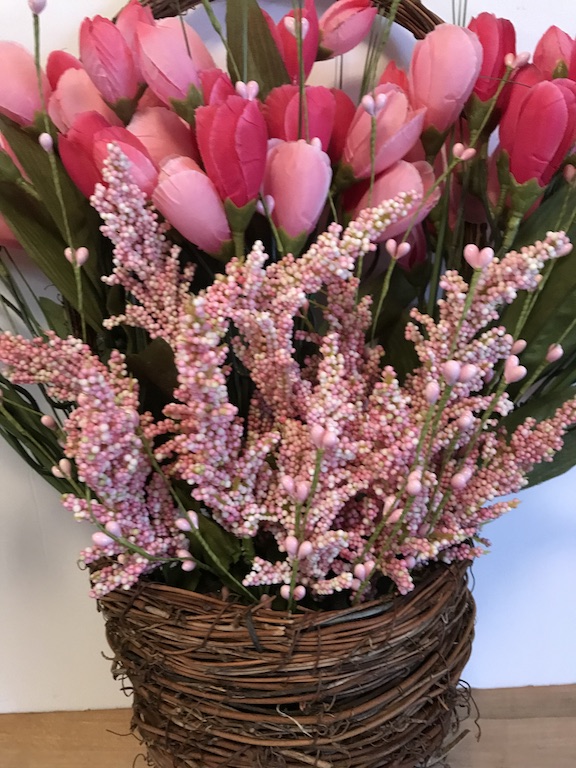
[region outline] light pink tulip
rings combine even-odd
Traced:
[[[376,116],[376,150],[374,160],[374,171],[377,175],[401,159],[417,142],[422,131],[425,109],[413,110],[410,106],[407,96],[397,85],[385,84],[375,88],[374,95],[386,94],[386,102]],[[356,179],[368,178],[372,172],[371,144],[372,136],[372,118],[361,104],[350,126],[344,147],[343,162],[350,166]]]
[[[320,45],[324,57],[331,57],[341,55],[353,49],[367,36],[376,15],[377,10],[370,0],[339,0],[331,5],[319,19],[320,35]]]
[[[440,24],[422,40],[416,43],[413,53],[409,70],[409,89],[411,102],[414,108],[426,108],[423,128],[433,127],[442,134],[456,121],[473,89],[479,75],[483,56],[482,46],[477,36],[469,30],[452,24]]]
[[[0,41],[0,112],[21,125],[29,125],[33,123],[35,114],[43,109],[34,57],[22,46],[17,43],[9,41]],[[50,95],[50,87],[47,77],[42,72],[42,88],[47,101]]]
[[[143,143],[154,163],[159,167],[169,155],[187,156],[198,159],[195,142],[190,127],[173,112],[165,107],[152,107],[137,111],[126,128]]]
[[[139,74],[136,68],[133,56],[120,30],[112,21],[101,16],[95,16],[93,19],[85,18],[81,24],[79,41],[81,61],[93,82],[108,103],[113,104],[122,99],[133,99],[139,90]]]
[[[293,83],[298,83],[300,79],[300,61],[296,34],[300,12],[291,11],[281,19],[276,28],[279,47],[288,75]],[[314,0],[304,0],[302,11],[302,58],[304,73],[304,80],[308,77],[317,55],[320,35],[318,18]]]
[[[106,103],[85,70],[69,68],[62,74],[48,104],[48,114],[60,132],[65,133],[70,129],[77,116],[85,112],[99,112],[110,125],[120,125],[121,121]]]
[[[263,107],[270,138],[279,138],[285,141],[295,141],[302,137],[308,140],[315,138],[319,138],[322,144],[323,149],[327,150],[335,123],[336,107],[336,101],[333,94],[329,89],[322,86],[305,86],[306,117],[302,115],[302,122],[300,126],[300,88],[295,85],[284,85],[271,90]]]
[[[65,71],[69,69],[73,69],[84,70],[82,63],[76,57],[69,53],[61,50],[57,50],[51,52],[48,56],[46,67],[46,73],[52,90],[55,90],[60,78]]]
[[[220,251],[224,243],[230,239],[231,235],[222,201],[213,183],[192,159],[183,157],[169,159],[162,167],[158,184],[152,196],[153,204],[175,229],[191,242],[207,253],[216,254]]]
[[[372,193],[367,189],[353,211],[354,219],[362,209],[375,206],[386,200],[392,199],[402,192],[413,191],[425,198],[429,193],[435,182],[435,176],[432,166],[423,160],[413,163],[400,160],[375,179]],[[400,220],[392,224],[383,231],[376,242],[382,242],[390,238],[396,238],[399,234],[404,233],[407,229],[421,222],[438,201],[440,194],[439,189],[435,189],[415,214],[408,219]]]
[[[129,49],[132,53],[137,73],[138,82],[146,81],[141,72],[139,61],[136,29],[138,24],[142,23],[152,26],[156,23],[151,9],[148,5],[144,6],[140,3],[140,0],[131,0],[119,13],[115,21],[117,27],[120,31]]]
[[[569,35],[557,26],[551,26],[542,36],[538,42],[534,51],[533,60],[534,65],[537,66],[547,79],[552,79],[555,75],[559,66],[565,67],[565,73],[569,73],[568,72],[576,46],[575,40]]]
[[[294,239],[311,232],[317,222],[326,202],[332,176],[329,157],[316,145],[300,140],[293,142],[281,142],[272,147],[268,154],[263,186],[263,194],[272,196],[274,200],[273,221],[289,237]]]
[[[196,137],[206,172],[220,194],[222,200],[230,200],[237,208],[241,208],[255,199],[258,195],[263,178],[266,161],[268,135],[265,121],[260,109],[259,102],[245,99],[238,95],[233,95],[220,105],[199,107],[196,111]]]
[[[199,71],[216,67],[212,57],[197,32],[188,25],[182,25],[177,17],[159,20],[152,26],[146,23],[137,23],[137,36],[140,68],[145,81],[154,93],[169,107],[171,100],[184,100],[187,96],[191,85],[200,88]]]

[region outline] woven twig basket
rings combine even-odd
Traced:
[[[397,13],[396,21],[410,31],[417,39],[421,39],[441,21],[439,17],[430,11],[418,0],[402,0]],[[201,0],[142,0],[143,4],[150,6],[156,18],[178,15],[199,4]],[[373,0],[375,5],[383,6],[387,12],[392,4],[392,0]]]
[[[132,726],[147,744],[149,761],[158,768],[269,768],[410,768],[427,765],[428,759],[439,752],[455,720],[459,677],[471,651],[475,611],[466,576],[466,563],[449,566],[437,565],[429,568],[413,593],[339,611],[312,611],[290,615],[264,607],[250,608],[220,599],[147,582],[129,591],[114,591],[100,602],[106,621],[107,638],[115,656],[113,670],[115,676],[129,678],[134,695]]]

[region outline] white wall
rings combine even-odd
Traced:
[[[31,472],[6,446],[0,444],[0,712],[98,708],[124,706],[127,702],[109,676],[109,663],[100,655],[107,650],[101,619],[87,595],[87,578],[75,565],[78,550],[90,540],[88,527],[75,524],[60,507],[56,494]],[[464,675],[473,686],[488,687],[576,683],[576,657],[574,653],[576,576],[576,469],[568,475],[522,494],[522,507],[486,529],[494,544],[492,553],[478,561],[474,568],[479,616],[473,657]],[[468,3],[471,15],[486,9],[511,18],[518,26],[519,50],[532,48],[541,32],[553,22],[573,34],[575,30],[571,5],[564,0],[482,1]],[[113,0],[49,0],[42,21],[46,48],[64,47],[75,53],[77,25],[84,15],[112,15],[120,5]],[[0,0],[0,35],[31,45],[30,22],[26,0]],[[451,11],[451,0],[430,0],[429,6],[448,21]]]

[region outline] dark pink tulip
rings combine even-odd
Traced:
[[[225,242],[232,239],[223,204],[213,183],[192,159],[183,157],[169,159],[162,167],[157,186],[152,196],[153,204],[168,221],[176,229],[188,240],[207,253],[217,254]]]
[[[156,22],[153,26],[147,23],[137,23],[138,58],[141,71],[146,83],[165,105],[170,106],[171,100],[185,100],[191,86],[200,87],[199,71],[214,68],[215,64],[204,43],[196,31],[186,24],[182,25],[178,18],[167,18]]]
[[[509,20],[497,17],[492,13],[483,12],[469,22],[468,29],[475,33],[480,41],[483,51],[483,56],[481,69],[473,91],[481,101],[488,101],[494,95],[506,70],[504,60],[508,53],[516,54],[516,35],[514,26]],[[509,86],[504,92],[509,93]]]
[[[576,83],[567,79],[556,79],[552,81],[543,81],[527,89],[516,113],[513,118],[506,112],[502,120],[503,129],[500,133],[500,146],[508,152],[510,159],[510,170],[517,182],[522,183],[534,179],[542,186],[547,185],[576,140]]]
[[[424,161],[410,163],[400,160],[375,179],[372,193],[367,189],[353,211],[354,218],[362,209],[378,205],[384,201],[392,199],[402,192],[414,191],[423,198],[430,192],[435,182],[435,176],[432,166]],[[377,242],[381,242],[405,232],[410,227],[421,222],[438,201],[440,192],[437,188],[429,196],[418,211],[412,217],[394,223],[381,233]]]
[[[305,98],[306,110],[300,122],[300,96],[299,87],[295,85],[285,85],[274,89],[268,95],[264,108],[264,112],[270,138],[279,138],[285,141],[293,141],[303,138],[309,140],[313,138],[319,138],[322,144],[323,149],[327,150],[334,126],[336,111],[336,103],[334,95],[329,89],[322,86],[305,86]]]
[[[382,74],[379,80],[379,85],[388,83],[398,85],[406,94],[409,91],[408,76],[404,70],[398,67],[395,61],[391,60],[387,65]]]
[[[482,47],[477,36],[469,30],[452,24],[440,24],[422,40],[417,42],[414,48],[409,70],[409,92],[413,108],[426,108],[423,128],[433,127],[441,133],[453,125],[470,95],[479,75],[482,62]]]
[[[263,185],[263,194],[271,196],[274,200],[273,221],[288,237],[294,239],[310,233],[317,223],[325,204],[332,177],[329,158],[316,143],[310,144],[303,140],[292,142],[279,142],[269,151]]]
[[[84,69],[82,63],[73,55],[61,50],[57,50],[51,52],[48,56],[46,66],[46,73],[52,90],[55,90],[62,74],[69,69],[75,69],[80,70]]]
[[[198,159],[195,142],[189,125],[182,120],[178,115],[165,107],[152,107],[136,112],[127,127],[128,131],[138,138],[144,146],[153,162],[158,166],[170,155],[187,156]]]
[[[417,142],[422,132],[425,109],[412,110],[406,95],[397,85],[385,84],[375,88],[374,95],[386,94],[385,104],[376,115],[376,150],[374,160],[374,171],[377,175],[401,159]],[[347,135],[343,156],[343,162],[350,166],[356,179],[368,178],[372,172],[371,144],[372,128],[372,118],[361,104],[357,109]]]
[[[335,101],[337,119],[335,119],[329,145],[327,151],[333,164],[340,162],[344,151],[345,142],[348,132],[356,111],[356,106],[350,97],[343,91],[333,87],[331,91]]]
[[[235,95],[235,89],[229,75],[221,69],[215,68],[200,71],[199,74],[201,89],[205,105],[217,105],[222,103],[230,96]]]
[[[542,36],[538,42],[534,51],[533,60],[534,65],[537,66],[547,79],[553,79],[559,66],[565,67],[565,73],[568,73],[576,45],[573,38],[557,26],[551,26]]]
[[[196,112],[196,138],[205,169],[223,200],[229,199],[236,207],[241,208],[258,196],[266,164],[267,142],[268,138],[266,124],[257,101],[244,99],[240,96],[235,95],[229,97],[223,104],[198,108]]]
[[[370,0],[336,0],[324,13],[319,19],[320,35],[320,44],[324,57],[341,55],[353,49],[367,36],[376,15],[377,10]]]
[[[36,113],[42,111],[42,101],[38,85],[38,80],[34,58],[25,48],[17,43],[8,41],[0,41],[0,112],[21,125],[32,125]],[[42,87],[46,100],[50,97],[50,87],[47,77],[42,72]]]
[[[100,93],[85,70],[69,68],[62,74],[54,91],[48,103],[48,113],[60,132],[65,133],[69,130],[77,116],[85,112],[97,112],[103,116],[110,125],[120,125],[121,121],[105,102]]]
[[[510,95],[503,115],[499,125],[499,131],[500,141],[504,135],[504,140],[507,146],[513,140],[514,134],[517,129],[519,114],[523,104],[524,100],[532,88],[537,84],[545,80],[544,76],[538,68],[533,65],[529,65],[521,68],[513,74],[510,83]]]
[[[67,134],[59,136],[58,147],[59,154],[69,176],[84,195],[88,198],[93,193],[95,185],[102,181],[100,168],[97,164],[93,154],[94,137],[99,132],[111,126],[102,115],[96,112],[86,112],[77,116]]]
[[[277,39],[280,43],[279,47],[287,72],[293,83],[298,83],[300,79],[300,61],[298,53],[297,31],[300,12],[291,11],[280,20],[277,26]],[[314,0],[304,0],[304,5],[301,12],[302,16],[302,60],[304,72],[304,80],[308,77],[317,55],[320,35],[318,18]]]
[[[118,145],[131,164],[130,171],[132,182],[138,186],[146,196],[150,197],[156,185],[158,178],[158,171],[143,143],[123,126],[111,126],[96,133],[94,137],[93,154],[97,167],[101,169],[109,154],[108,145],[112,142]]]
[[[95,16],[93,19],[85,18],[80,27],[80,59],[90,77],[106,101],[112,105],[121,99],[133,99],[139,90],[139,74],[134,61],[134,57],[120,30],[112,21],[101,16]]]

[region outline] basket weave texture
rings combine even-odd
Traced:
[[[134,695],[132,726],[147,744],[149,761],[158,768],[288,768],[416,768],[438,753],[455,723],[459,678],[472,647],[475,606],[467,584],[467,564],[430,567],[413,593],[336,611],[311,611],[289,614],[261,606],[252,608],[159,584],[144,583],[129,591],[114,591],[100,602],[106,621],[107,638],[114,653],[113,674],[129,678]]]
[[[410,31],[417,39],[421,39],[442,20],[429,10],[418,0],[402,0],[397,13],[396,21]],[[156,18],[179,15],[200,4],[200,0],[142,0],[143,4],[150,6]],[[383,7],[388,12],[393,0],[373,0],[375,5]]]

